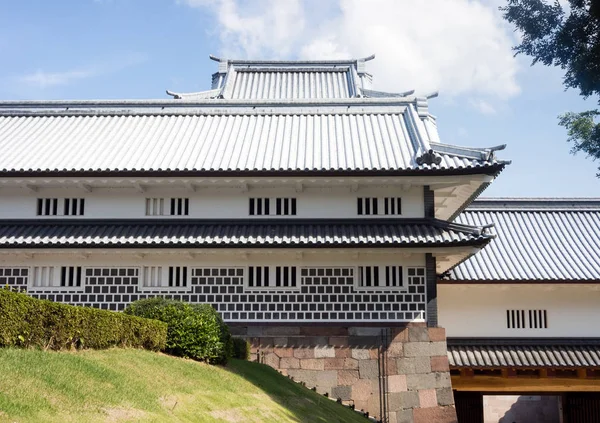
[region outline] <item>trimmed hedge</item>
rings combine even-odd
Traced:
[[[244,339],[240,338],[233,338],[233,351],[232,356],[237,359],[248,360],[250,357],[250,345],[248,341]]]
[[[204,361],[213,364],[225,364],[232,353],[232,342],[228,327],[222,320],[219,314],[209,305],[192,305],[179,301],[159,297],[135,301],[125,309],[124,313],[137,316],[159,320],[165,322],[168,326],[165,352],[174,355]]]
[[[103,349],[115,346],[161,350],[166,346],[167,326],[162,322],[126,315],[122,313],[63,304],[45,300],[34,299],[23,293],[13,292],[7,289],[0,288],[0,347],[36,347],[55,350],[79,348]]]

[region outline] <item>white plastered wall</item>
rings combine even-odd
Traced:
[[[600,337],[600,284],[533,284],[447,285],[438,285],[439,325],[446,328],[447,337]],[[548,322],[548,329],[507,329],[506,309],[537,310],[547,310]]]
[[[420,218],[424,217],[423,188],[416,186],[404,191],[397,187],[379,187],[364,189],[352,192],[342,188],[308,188],[298,193],[292,188],[253,188],[246,192],[229,188],[201,189],[195,192],[187,192],[182,189],[148,189],[145,193],[134,192],[130,189],[97,189],[89,194],[77,189],[43,189],[36,193],[28,193],[22,190],[7,190],[2,193],[0,204],[0,219],[29,219],[36,218],[37,198],[85,198],[85,216],[68,216],[69,219],[97,218],[101,219],[118,218],[162,218],[171,216],[145,216],[145,199],[159,197],[165,198],[178,197],[190,198],[190,213],[188,218],[218,219],[239,218],[249,218],[248,197],[297,197],[297,216],[284,216],[290,218],[357,218],[357,197],[378,197],[393,196],[402,198],[402,215],[393,217]],[[252,219],[272,218],[277,216],[251,216]],[[44,216],[40,218],[48,219],[65,218],[61,216]],[[379,218],[387,216],[361,216],[361,218]],[[168,202],[165,206],[168,214]]]

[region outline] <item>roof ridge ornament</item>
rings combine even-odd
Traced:
[[[416,158],[416,163],[419,165],[434,165],[432,164],[440,165],[442,160],[441,156],[436,153],[433,149],[429,149],[429,150],[425,152],[420,156]]]

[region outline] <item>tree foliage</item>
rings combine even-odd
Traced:
[[[508,0],[507,5],[500,8],[506,20],[514,25],[522,34],[521,43],[515,47],[516,54],[524,54],[532,57],[534,63],[541,63],[547,66],[557,66],[565,71],[563,83],[565,87],[577,89],[584,98],[600,95],[600,0],[568,0],[568,8],[557,1],[541,0]],[[577,113],[571,112],[559,116],[559,124],[568,129],[569,141],[573,143],[572,153],[583,152],[594,159],[600,158],[600,125],[597,120],[600,112],[596,109]]]

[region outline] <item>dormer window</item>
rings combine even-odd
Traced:
[[[249,215],[254,216],[267,215],[280,216],[297,215],[297,198],[279,198],[249,198]]]
[[[189,198],[146,198],[146,216],[162,216],[166,215],[175,216],[189,216]]]
[[[66,198],[62,199],[54,198],[37,198],[37,216],[83,216],[85,211],[85,199],[81,198]]]
[[[400,197],[359,197],[357,200],[357,215],[402,215],[402,203]]]

